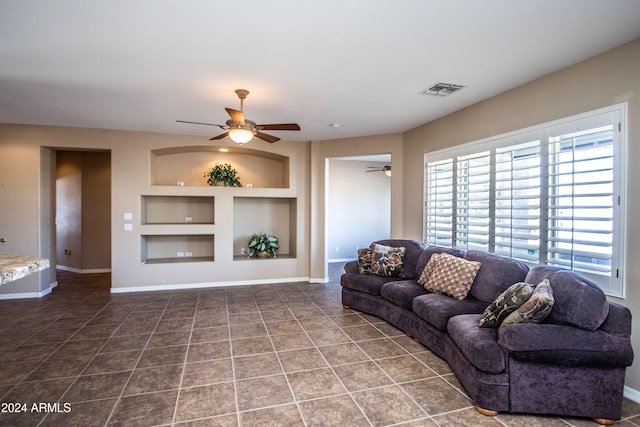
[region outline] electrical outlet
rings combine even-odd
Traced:
[[[183,252],[177,252],[177,257],[184,257],[185,255],[185,253]]]
[[[339,252],[339,248],[337,245],[335,248],[336,253],[337,252]]]
[[[185,256],[187,257],[191,257],[193,255],[192,252],[185,252]]]
[[[191,216],[186,216],[185,218],[185,222],[192,222],[193,220]]]

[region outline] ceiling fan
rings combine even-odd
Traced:
[[[364,171],[367,172],[379,172],[377,171],[384,172],[387,176],[391,176],[391,165],[386,165],[382,167],[374,166],[366,166],[371,170]]]
[[[225,125],[178,120],[176,122],[213,126],[217,126],[226,132],[209,139],[214,140],[222,139],[228,136],[235,142],[242,144],[249,142],[254,136],[270,143],[278,142],[280,138],[261,132],[264,130],[275,130],[298,131],[302,128],[296,123],[280,124],[258,124],[251,120],[245,119],[243,109],[243,103],[250,91],[243,89],[237,89],[235,92],[240,100],[240,110],[236,110],[231,108],[225,108],[231,119],[226,121]]]

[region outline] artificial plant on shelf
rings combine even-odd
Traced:
[[[210,185],[220,185],[221,182],[224,186],[237,187],[242,187],[238,173],[236,169],[232,167],[230,163],[226,162],[224,163],[216,163],[214,167],[204,173],[204,177],[208,178],[206,182]]]
[[[276,258],[276,253],[279,249],[279,240],[277,237],[263,233],[258,234],[253,234],[249,241],[249,257],[252,258],[257,257],[262,258],[271,257]]]

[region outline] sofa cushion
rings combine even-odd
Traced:
[[[390,281],[401,280],[397,278],[372,275],[363,275],[356,273],[346,273],[341,276],[341,286],[346,288],[378,296],[383,285]]]
[[[554,274],[558,271],[562,271],[563,269],[559,267],[551,266],[542,266],[535,266],[528,272],[526,277],[524,281],[533,284],[537,284],[541,282],[545,279],[548,279]]]
[[[415,240],[401,239],[386,239],[384,240],[379,240],[372,243],[372,246],[376,244],[395,247],[404,247],[406,251],[403,262],[404,264],[404,271],[406,278],[413,279],[417,277],[415,271],[418,259],[425,248],[425,245],[421,242]]]
[[[405,278],[404,267],[404,258],[406,251],[406,247],[396,247],[374,244],[371,261],[372,261],[370,272],[373,274],[381,276]]]
[[[371,269],[373,261],[372,262],[373,256],[373,250],[370,248],[360,248],[357,252],[358,257],[357,259],[359,270],[359,274],[371,274]]]
[[[471,288],[477,273],[481,266],[479,262],[466,260],[463,258],[453,256],[445,253],[440,253],[432,256],[418,282],[421,283],[424,279],[424,286],[427,290],[450,296],[459,300],[465,299]]]
[[[449,319],[455,316],[463,314],[482,314],[487,305],[485,302],[469,297],[463,300],[459,300],[437,293],[430,293],[418,296],[413,299],[412,308],[415,314],[434,327],[442,331],[446,331]]]
[[[533,293],[535,287],[525,282],[520,282],[511,286],[486,308],[479,323],[479,327],[498,327],[506,317],[527,301]]]
[[[464,257],[464,251],[460,249],[455,248],[451,248],[439,246],[428,246],[423,250],[418,258],[415,270],[415,277],[419,277],[421,275],[425,268],[432,255],[438,253],[447,253],[454,256],[460,257]]]
[[[414,280],[401,280],[399,281],[394,281],[385,283],[380,290],[380,295],[385,299],[407,310],[411,310],[413,299],[417,296],[425,294],[428,292],[424,287],[420,285]]]
[[[597,285],[574,272],[566,270],[560,270],[551,275],[549,279],[555,299],[554,308],[547,318],[546,322],[565,324],[592,331],[597,329],[605,320],[608,314],[609,306],[605,294]]]
[[[479,314],[458,315],[449,320],[447,330],[449,335],[471,364],[481,371],[489,373],[499,373],[504,371],[506,367],[505,353],[501,346],[497,343],[498,335],[498,330],[494,328],[481,328],[478,326],[481,315]]]
[[[533,292],[528,300],[505,318],[499,327],[514,323],[540,323],[549,315],[552,310],[554,303],[553,291],[549,283],[549,279],[544,279],[541,283],[536,286]]]
[[[464,258],[472,261],[477,261],[481,263],[481,267],[477,274],[473,285],[470,292],[471,295],[480,300],[489,303],[493,302],[498,296],[514,283],[525,281],[525,277],[529,270],[525,264],[515,260],[486,252],[474,250],[470,250],[465,253]],[[539,283],[537,282],[528,282],[531,283]]]

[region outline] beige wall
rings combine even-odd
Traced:
[[[630,308],[634,316],[632,342],[637,352],[640,347],[640,265],[637,261],[637,255],[640,251],[640,226],[633,213],[640,211],[640,168],[634,167],[640,163],[640,39],[557,72],[412,130],[405,134],[404,181],[404,237],[422,240],[423,222],[422,218],[424,153],[473,141],[623,102],[628,102],[628,134],[627,225],[626,259],[625,276],[626,299],[617,301]],[[627,386],[640,391],[640,360],[627,372]]]

